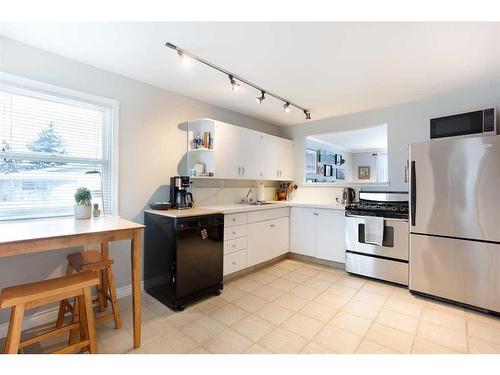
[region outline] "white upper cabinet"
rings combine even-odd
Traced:
[[[216,147],[215,158],[215,178],[240,179],[259,179],[261,159],[260,146],[260,134],[252,130],[220,122],[216,122],[216,138],[215,143]]]
[[[260,178],[268,180],[293,180],[293,142],[287,139],[282,138],[266,134],[261,134],[262,154],[262,161],[263,159]]]
[[[188,122],[188,175],[195,177],[201,177],[225,179],[283,180],[293,180],[293,142],[289,140],[249,129],[209,119],[199,119]],[[195,143],[194,138],[209,139],[200,146]]]

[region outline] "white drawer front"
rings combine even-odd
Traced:
[[[243,269],[247,267],[247,249],[229,254],[224,256],[223,274],[224,276],[238,271]]]
[[[228,227],[240,225],[248,223],[247,222],[247,213],[237,213],[235,214],[228,214],[224,216],[224,227]]]
[[[247,225],[246,224],[242,225],[229,227],[224,228],[224,240],[226,241],[247,236]]]
[[[281,207],[279,208],[274,208],[258,211],[248,212],[248,223],[252,223],[269,220],[276,219],[284,217],[290,217],[290,207]]]
[[[240,238],[224,242],[224,254],[227,254],[242,250],[247,248],[247,237],[244,237]]]

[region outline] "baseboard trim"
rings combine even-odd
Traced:
[[[26,330],[56,321],[58,312],[58,305],[50,308],[40,311],[28,316],[26,316],[23,322],[23,330]],[[116,290],[118,299],[127,297],[132,295],[132,287],[130,283],[129,285],[121,287]],[[7,334],[9,322],[7,322],[0,325],[0,338],[4,338]],[[144,289],[144,283],[145,282],[141,281],[141,291],[145,290]]]
[[[290,252],[289,254],[289,258],[305,261],[311,263],[313,263],[330,267],[342,270],[345,270],[345,264],[340,262],[332,261],[321,259],[314,257],[309,256]]]

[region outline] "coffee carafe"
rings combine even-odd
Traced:
[[[190,180],[188,176],[175,176],[170,178],[170,199],[171,207],[175,209],[187,209],[192,207],[193,203],[193,197],[190,191]]]

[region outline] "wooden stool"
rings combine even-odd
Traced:
[[[95,272],[86,272],[74,276],[57,278],[3,289],[0,294],[0,308],[12,308],[8,331],[6,339],[4,352],[8,354],[17,354],[20,349],[43,340],[74,329],[80,329],[80,341],[53,352],[54,353],[67,353],[84,349],[88,347],[90,353],[97,353],[94,318],[92,308],[91,287],[99,284],[99,279]],[[79,312],[71,323],[51,330],[26,340],[20,342],[24,314],[25,310],[67,299],[75,297],[77,308]]]
[[[84,252],[74,253],[67,256],[68,263],[66,276],[71,276],[74,272],[81,273],[79,272],[93,271],[97,272],[99,279],[99,283],[97,286],[97,299],[91,302],[98,304],[99,312],[104,312],[109,299],[112,307],[112,313],[101,315],[96,317],[96,322],[102,321],[114,317],[115,329],[121,328],[121,317],[116,295],[116,288],[111,266],[114,262],[105,255],[97,251],[86,251]],[[57,327],[62,327],[64,322],[64,316],[70,310],[74,315],[75,309],[67,300],[62,300],[60,305],[57,323]],[[72,330],[70,337],[70,344],[74,341],[76,330]]]

